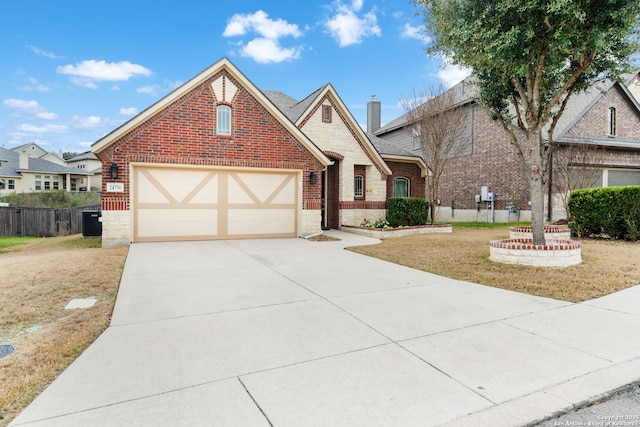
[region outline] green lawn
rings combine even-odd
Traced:
[[[468,228],[486,228],[491,229],[502,228],[506,228],[518,226],[529,226],[532,224],[529,222],[524,222],[502,223],[498,223],[476,222],[452,222],[450,223],[453,227]]]
[[[23,244],[31,240],[37,239],[39,237],[0,237],[0,254],[3,253],[3,249],[13,246]]]

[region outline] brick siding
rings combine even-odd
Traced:
[[[528,209],[529,195],[528,186],[518,157],[515,149],[511,144],[508,136],[499,124],[491,120],[486,109],[476,104],[469,104],[468,108],[472,108],[473,124],[473,145],[472,154],[451,159],[442,175],[440,185],[440,198],[442,206],[455,206],[455,209],[472,209],[476,207],[475,196],[480,194],[481,186],[488,185],[496,197],[495,209],[504,209],[509,205],[514,205],[522,209]]]
[[[119,164],[119,177],[117,181],[125,183],[125,192],[116,194],[106,192],[106,183],[110,178],[103,180],[103,192],[102,205],[104,210],[116,210],[129,209],[129,163],[134,162],[220,166],[299,169],[303,170],[303,207],[318,208],[321,198],[321,184],[319,178],[313,186],[310,182],[310,172],[322,170],[322,166],[291,133],[237,82],[224,69],[190,91],[157,114],[134,128],[97,155],[103,163],[103,176],[109,177],[109,168],[112,162]],[[232,134],[228,136],[216,135],[216,101],[211,85],[222,73],[238,87],[238,92],[230,104],[232,108]]]
[[[392,197],[393,195],[393,179],[401,177],[409,179],[410,185],[410,197],[416,197],[425,198],[425,178],[421,176],[421,170],[418,164],[393,161],[386,161],[387,164],[392,171],[392,175],[387,178],[387,198]]]

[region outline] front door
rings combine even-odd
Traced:
[[[322,229],[339,229],[340,224],[339,215],[340,183],[340,169],[339,165],[340,161],[336,159],[331,159],[334,160],[334,164],[327,167],[327,170],[323,172],[322,181]]]

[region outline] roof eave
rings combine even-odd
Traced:
[[[340,108],[345,114],[345,118],[349,121],[352,128],[358,135],[363,142],[367,147],[367,149],[372,156],[382,172],[387,175],[391,175],[393,173],[386,164],[380,154],[366,135],[364,131],[355,120],[337,93],[337,92],[329,82],[315,99],[322,99],[328,92],[332,92],[334,100],[338,103]],[[315,102],[310,104],[308,108],[300,117],[303,118],[308,116],[316,104]]]
[[[421,177],[425,177],[431,175],[428,167],[422,158],[414,156],[407,156],[388,154],[381,154],[382,158],[386,160],[392,161],[396,161],[406,163],[414,163],[420,167],[421,173]]]
[[[225,57],[221,59],[137,115],[96,142],[91,147],[91,152],[99,153],[137,126],[143,123],[162,111],[170,104],[202,83],[214,74],[222,70],[226,70],[243,84],[250,93],[262,106],[271,111],[290,133],[295,136],[316,159],[324,166],[328,166],[332,163],[312,141],[291,122],[250,80]]]

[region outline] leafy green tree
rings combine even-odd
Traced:
[[[617,79],[631,68],[631,55],[638,49],[638,26],[640,11],[640,0],[412,0],[422,11],[427,35],[432,38],[427,52],[444,56],[454,64],[470,68],[476,79],[479,100],[508,133],[521,161],[528,181],[531,201],[533,237],[535,244],[544,244],[544,192],[547,180],[549,160],[554,147],[553,131],[571,96],[585,89],[599,79],[606,78]]]

